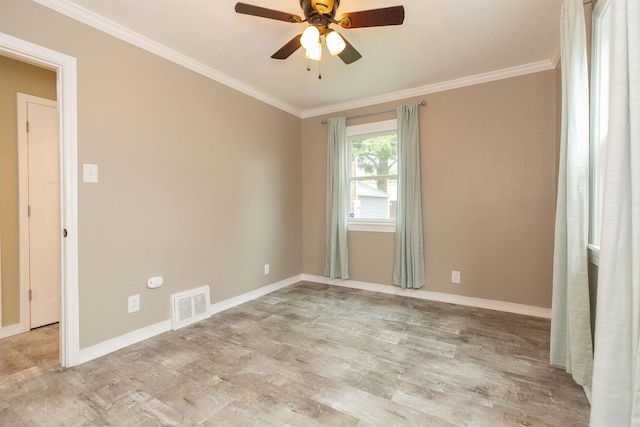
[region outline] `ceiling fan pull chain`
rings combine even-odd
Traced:
[[[319,68],[318,75],[318,79],[322,79],[321,72],[321,60],[319,60],[318,63]]]

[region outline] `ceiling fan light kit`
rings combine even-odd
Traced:
[[[321,43],[318,42],[314,44],[309,46],[306,50],[305,54],[305,58],[317,61],[320,61],[322,56],[322,47]]]
[[[300,39],[300,43],[306,50],[305,57],[310,59],[319,60],[321,56],[321,52],[316,54],[317,49],[322,49],[321,44],[321,34],[318,28],[313,25],[309,25],[302,34]],[[326,29],[324,36],[327,47],[332,56],[336,56],[344,50],[346,46],[344,39],[336,32],[330,29]]]
[[[327,47],[332,56],[335,56],[339,54],[346,48],[346,44],[342,36],[338,33],[333,30],[328,30],[325,35],[325,39]]]
[[[308,50],[320,42],[320,33],[318,28],[313,25],[309,25],[303,32],[300,39],[300,42],[303,47]]]
[[[304,14],[304,19],[297,15],[239,2],[235,6],[235,12],[244,14],[292,23],[302,23],[306,21],[309,25],[302,34],[297,35],[270,57],[277,59],[286,59],[302,46],[306,49],[305,58],[320,61],[322,54],[321,36],[324,36],[327,47],[332,56],[339,56],[345,64],[351,64],[363,56],[340,34],[329,28],[330,24],[335,24],[347,29],[395,25],[401,25],[404,20],[404,6],[397,6],[347,13],[342,15],[339,20],[335,19],[337,10],[340,5],[340,0],[300,0],[300,5]]]

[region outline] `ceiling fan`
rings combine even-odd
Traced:
[[[293,23],[301,23],[308,22],[308,26],[303,33],[297,35],[270,57],[276,59],[286,59],[302,46],[306,49],[305,57],[309,59],[320,60],[322,53],[321,37],[324,36],[329,52],[340,57],[345,64],[350,64],[363,57],[342,35],[330,28],[330,24],[336,24],[346,29],[394,25],[401,25],[404,20],[404,6],[395,6],[348,13],[341,15],[339,19],[334,19],[341,0],[300,0],[300,5],[304,14],[304,19],[297,15],[248,4],[239,2],[235,6],[235,11],[238,13],[261,17]]]

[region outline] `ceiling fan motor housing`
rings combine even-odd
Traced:
[[[334,22],[334,17],[341,1],[337,0],[330,1],[328,0],[300,0],[300,5],[304,13],[305,18],[309,24],[317,26],[321,30],[321,34],[325,32],[331,22]]]
[[[339,6],[340,0],[309,0],[311,1],[304,0],[300,0],[300,4],[306,15],[305,3],[309,4],[312,10],[314,10],[321,14],[332,14],[332,16],[335,16],[335,11]]]

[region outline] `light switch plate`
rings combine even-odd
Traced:
[[[86,183],[97,183],[98,181],[98,166],[94,164],[83,164],[83,181]]]

